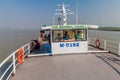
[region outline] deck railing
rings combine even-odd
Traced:
[[[14,74],[15,74],[16,70],[16,68],[18,65],[18,61],[17,56],[19,48],[18,50],[17,48],[17,50],[7,57],[0,65],[0,80],[8,80],[11,75]],[[24,50],[24,56],[25,54],[24,58],[25,57],[27,56],[26,55],[30,53],[30,47],[28,42],[26,45],[22,46],[22,47]]]
[[[108,40],[100,39],[99,38],[100,44],[100,48],[106,50],[110,51],[110,52],[115,54],[119,56],[120,56],[120,43],[118,42]],[[96,38],[89,38],[88,43],[89,45],[96,46],[95,44]]]
[[[18,67],[18,62],[17,58],[18,50],[20,49],[17,50],[7,57],[0,65],[0,80],[8,80],[11,75],[14,74],[15,74],[16,70],[17,65]],[[99,38],[100,42],[100,48],[106,50],[108,50],[113,53],[118,55],[119,57],[120,55],[120,43],[118,42],[111,41],[100,39]],[[21,47],[25,50],[24,51],[25,56],[28,56],[26,55],[30,53],[30,46],[28,42],[27,44]],[[95,44],[96,38],[89,38],[89,42],[88,40],[89,45],[95,46]]]

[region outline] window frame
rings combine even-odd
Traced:
[[[54,38],[54,33],[53,35],[54,31],[60,31],[58,32],[63,31],[62,35],[63,34],[64,34],[65,31],[74,30],[75,40],[74,41],[70,41],[72,42],[76,42],[87,41],[88,37],[88,32],[87,31],[89,30],[85,29],[52,29],[52,44],[53,43],[65,42],[64,40],[60,41],[57,41],[53,40]],[[76,31],[79,31],[77,30],[82,30],[86,32],[84,32],[85,36],[85,39],[83,40],[76,40]],[[65,41],[67,42],[71,42],[69,41]],[[63,35],[62,36],[63,39]]]

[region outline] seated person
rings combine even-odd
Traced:
[[[56,40],[61,41],[62,39],[61,35],[60,34],[59,32],[56,38]]]
[[[34,48],[32,49],[36,49],[34,50],[39,49],[40,49],[40,44],[38,40],[31,40],[34,41],[35,45],[34,43]]]
[[[38,37],[38,41],[41,45],[43,43],[43,39],[40,37]]]
[[[40,31],[40,37],[43,41],[44,39],[44,31]]]
[[[82,31],[77,31],[76,38],[78,40],[84,39],[83,38],[83,36]]]
[[[30,52],[32,52],[34,48],[34,42],[32,41],[30,45]]]
[[[65,40],[71,39],[70,38],[67,31],[66,31],[63,37],[64,41]]]
[[[48,43],[51,44],[51,36],[52,35],[48,34]]]
[[[67,42],[73,42],[74,41],[74,37],[72,40],[70,37],[67,32],[68,31],[66,31],[63,37],[64,41]]]

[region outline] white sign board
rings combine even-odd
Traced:
[[[88,45],[87,41],[83,41],[79,42],[75,41],[77,42],[61,42],[57,43],[59,42],[55,43],[52,43],[52,52],[53,56],[55,54],[61,54],[74,53],[83,53],[88,51]]]

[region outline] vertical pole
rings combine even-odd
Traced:
[[[118,56],[120,56],[120,44],[119,42],[119,47]]]
[[[78,23],[78,15],[76,13],[76,26]]]
[[[76,2],[76,26],[78,23],[78,2]]]
[[[15,70],[16,67],[15,64],[15,52],[13,55],[13,74],[14,76],[16,71]]]
[[[55,18],[53,16],[53,25],[55,25]]]
[[[63,3],[62,8],[63,12],[62,10],[63,16],[63,22],[64,24],[62,25],[67,25],[67,23],[66,12],[65,5]]]
[[[106,43],[106,40],[104,40],[104,50],[106,50],[106,45],[107,47]]]
[[[88,38],[89,40],[90,42],[90,37],[89,39],[88,36],[88,28],[86,32],[87,38],[87,42],[88,42]],[[88,48],[89,44],[88,44],[87,49],[88,52]]]
[[[30,43],[28,43],[28,54],[30,54]]]
[[[50,50],[50,56],[52,56],[52,39],[53,33],[52,35],[52,30],[50,30],[50,35],[51,33],[50,40],[51,38]]]
[[[87,37],[88,45],[90,44],[90,38],[88,38],[88,33],[87,33],[86,32]],[[87,31],[88,32],[88,29]]]

